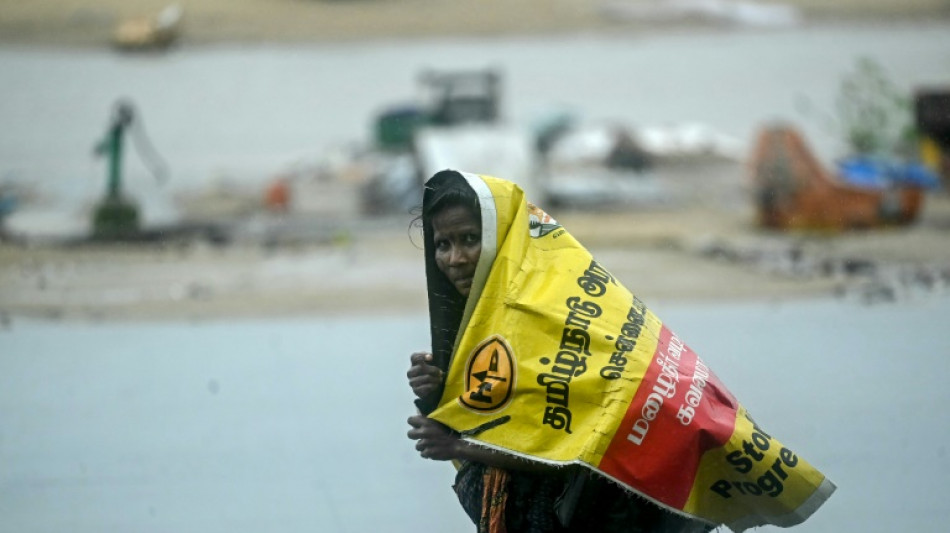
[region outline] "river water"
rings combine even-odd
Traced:
[[[470,532],[472,528],[451,493],[452,466],[418,458],[405,434],[413,409],[405,375],[409,352],[428,346],[426,316],[356,316],[318,319],[102,324],[13,321],[0,331],[0,510],[3,531],[30,533],[133,531],[141,532],[200,531],[206,533],[420,531]],[[709,365],[765,429],[829,476],[839,487],[830,500],[796,532],[943,532],[950,516],[946,503],[950,428],[943,408],[950,400],[947,318],[950,300],[936,300],[868,307],[842,301],[665,306],[654,309]]]
[[[900,87],[908,89],[950,80],[950,22],[917,22],[886,25],[813,25],[780,30],[685,31],[661,34],[615,33],[473,39],[435,39],[336,44],[184,47],[159,55],[123,55],[107,49],[65,49],[4,47],[0,53],[0,180],[36,184],[69,207],[100,197],[105,187],[105,161],[92,156],[93,146],[104,136],[112,104],[120,97],[134,102],[149,139],[171,168],[171,182],[159,187],[134,151],[126,155],[126,185],[136,197],[149,199],[144,212],[147,221],[172,193],[223,178],[258,184],[297,164],[318,160],[334,147],[369,141],[373,116],[387,106],[417,100],[416,75],[423,69],[499,68],[503,73],[503,114],[512,125],[526,126],[552,110],[567,111],[585,121],[614,121],[634,128],[698,122],[747,143],[764,122],[780,118],[799,124],[818,151],[828,158],[841,153],[840,137],[815,116],[802,113],[800,103],[807,100],[816,111],[832,112],[841,77],[861,57],[874,58]]]

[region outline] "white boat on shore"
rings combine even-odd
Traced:
[[[175,3],[167,6],[154,16],[142,16],[125,19],[118,24],[113,35],[113,44],[121,50],[146,50],[167,48],[179,38],[184,11],[181,4]]]

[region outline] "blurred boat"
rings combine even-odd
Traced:
[[[120,22],[113,35],[113,44],[118,48],[124,50],[150,50],[167,48],[179,38],[183,14],[183,7],[176,3],[167,6],[154,16],[142,16],[126,19]]]
[[[545,166],[544,187],[546,202],[551,205],[578,208],[600,208],[619,205],[649,205],[665,202],[666,193],[651,169],[653,164],[651,154],[647,153],[636,139],[634,134],[622,126],[607,124],[592,124],[569,128],[553,140],[545,155]]]
[[[504,177],[515,180],[534,201],[541,202],[541,191],[536,179],[537,163],[534,139],[530,130],[505,122],[501,112],[503,73],[491,68],[467,70],[424,70],[418,77],[422,98],[417,102],[389,106],[374,119],[376,156],[387,155],[392,163],[390,169],[377,173],[371,181],[368,193],[371,202],[377,209],[401,204],[410,197],[417,201],[420,188],[424,179],[438,171],[448,168]],[[393,196],[388,203],[382,196],[383,191]],[[407,168],[407,162],[416,168]]]
[[[531,199],[540,198],[541,193],[536,182],[537,161],[530,132],[523,128],[498,124],[464,124],[451,126],[421,128],[417,133],[415,140],[415,158],[422,176],[430,176],[439,171],[448,168],[496,176],[511,176]]]
[[[874,186],[862,185],[844,180],[840,173],[829,172],[813,154],[798,131],[786,125],[774,125],[766,128],[760,133],[750,161],[759,224],[766,228],[837,230],[869,228],[887,225],[905,225],[916,221],[923,202],[925,187],[918,183],[892,181]]]

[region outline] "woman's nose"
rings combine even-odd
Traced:
[[[462,248],[458,246],[452,246],[450,251],[449,258],[449,264],[453,265],[462,264],[466,261],[466,257]]]

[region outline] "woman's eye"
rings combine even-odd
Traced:
[[[480,235],[474,234],[470,234],[466,235],[465,240],[466,244],[472,244],[479,243],[481,239],[480,240]]]
[[[435,242],[435,246],[437,250],[443,250],[447,249],[449,245],[447,240],[440,240]]]

